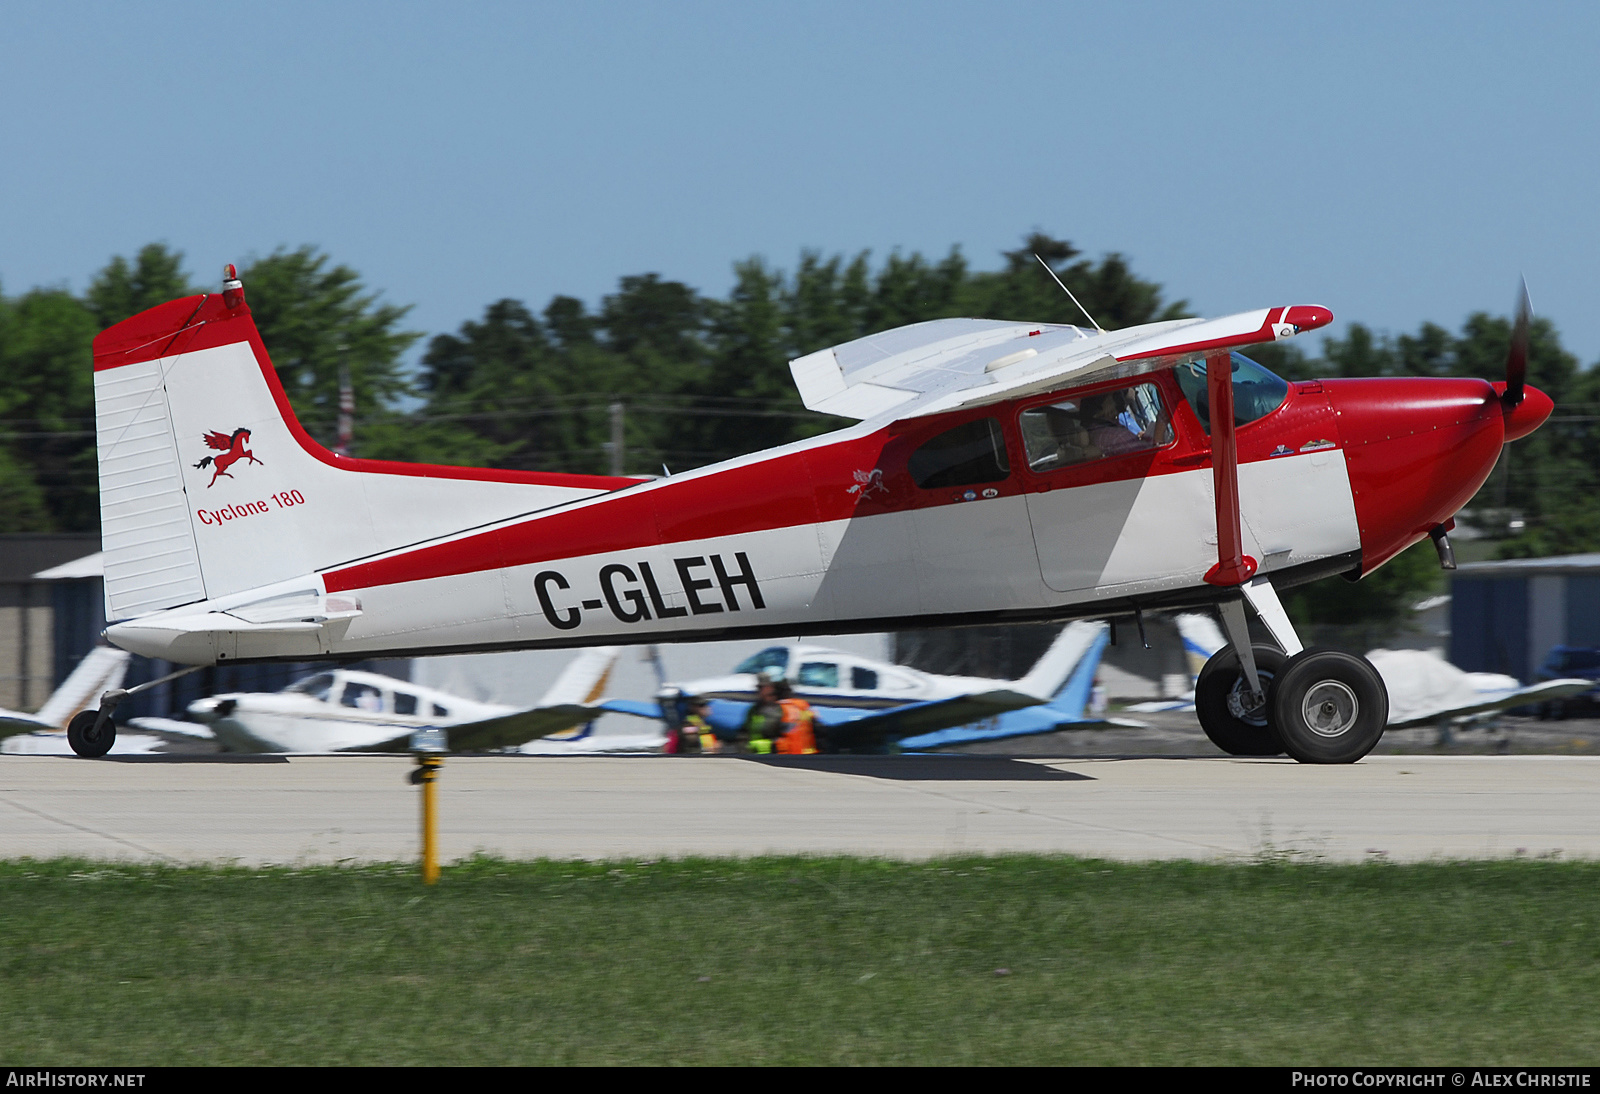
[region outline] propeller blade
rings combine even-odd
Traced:
[[[1523,401],[1528,355],[1531,306],[1525,279],[1521,283],[1506,370],[1506,386],[1502,399],[1506,407],[1516,407]]]

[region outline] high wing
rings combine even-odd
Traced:
[[[572,728],[596,717],[606,709],[598,700],[605,690],[620,647],[611,646],[586,649],[572,660],[534,708],[475,721],[454,723],[443,727],[451,752],[480,751],[513,747]],[[350,751],[389,752],[408,750],[410,732],[405,735]]]
[[[870,749],[890,742],[984,721],[1006,713],[1040,705],[1042,699],[1020,691],[1001,689],[994,691],[911,704],[886,710],[868,711],[823,707],[813,708],[817,723],[825,729],[830,745],[835,748],[850,750]]]
[[[1333,315],[1321,307],[1293,306],[1258,310],[1213,320],[1176,320],[1108,332],[1090,332],[1078,327],[963,318],[928,321],[862,338],[793,360],[790,368],[805,405],[812,410],[860,420],[923,416],[967,406],[984,405],[1093,379],[1137,375],[1192,361],[1236,347],[1274,341],[1327,324]]]

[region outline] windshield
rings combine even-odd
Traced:
[[[303,693],[320,700],[326,700],[331,686],[334,680],[332,674],[318,674],[291,685],[284,690],[291,693]]]
[[[735,669],[735,673],[766,673],[775,678],[780,678],[784,675],[789,657],[789,651],[783,647],[772,647],[757,653],[739,664]]]
[[[1241,354],[1231,352],[1235,426],[1241,426],[1265,416],[1278,408],[1287,397],[1288,383],[1269,370]],[[1209,435],[1210,430],[1209,403],[1205,360],[1179,365],[1175,371],[1184,395]]]

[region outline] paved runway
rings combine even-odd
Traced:
[[[1342,767],[1302,766],[1289,761],[1216,758],[1019,760],[984,756],[802,757],[784,761],[689,757],[583,758],[489,757],[447,759],[440,781],[441,854],[451,860],[480,851],[508,857],[629,858],[776,853],[855,854],[911,858],[963,853],[1054,852],[1121,859],[1249,860],[1266,854],[1348,861],[1383,855],[1395,860],[1556,855],[1600,859],[1600,758],[1559,756],[1385,756]],[[292,863],[415,859],[419,791],[406,782],[408,757],[133,757],[95,761],[39,756],[0,757],[0,855]]]

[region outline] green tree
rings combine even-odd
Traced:
[[[87,531],[98,526],[97,476],[94,455],[92,340],[98,328],[93,315],[85,304],[62,290],[34,289],[16,300],[0,301],[0,437],[7,456],[0,473],[6,484],[0,491],[0,516],[12,530],[49,531]]]
[[[412,392],[412,384],[401,368],[400,356],[421,335],[398,327],[410,308],[380,303],[378,293],[368,293],[356,272],[307,245],[293,251],[281,249],[242,268],[241,275],[252,314],[290,401],[309,430],[331,442],[337,423],[340,362],[348,366],[359,415],[381,414]]]
[[[1335,576],[1289,590],[1283,597],[1285,608],[1297,625],[1363,625],[1385,629],[1403,623],[1416,603],[1443,588],[1442,574],[1432,542],[1425,540],[1412,546],[1371,574],[1354,583],[1343,577]]]
[[[1089,326],[1087,318],[1040,266],[1038,259],[1044,260],[1100,326],[1108,330],[1188,316],[1187,301],[1163,303],[1161,285],[1135,277],[1125,258],[1113,252],[1096,263],[1083,257],[1073,244],[1038,231],[1030,235],[1021,249],[1002,253],[1007,263],[1002,271],[972,275],[960,313],[987,317]]]
[[[194,293],[182,268],[182,253],[169,251],[162,243],[151,243],[142,248],[131,265],[123,256],[115,256],[91,283],[85,301],[100,328],[104,329],[149,308]]]

